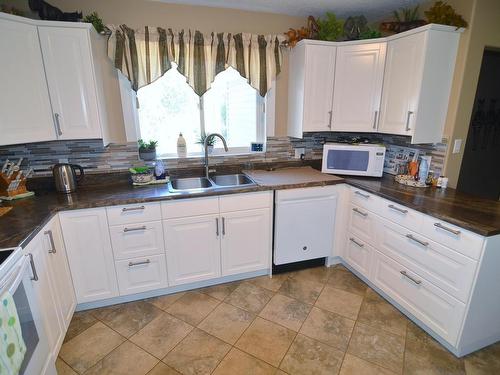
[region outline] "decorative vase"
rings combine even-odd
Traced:
[[[156,149],[147,149],[145,150],[139,150],[139,158],[145,161],[154,161],[156,158]]]

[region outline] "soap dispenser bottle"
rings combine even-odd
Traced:
[[[177,151],[178,157],[186,157],[187,155],[187,148],[185,139],[182,134],[183,133],[180,133],[177,142]]]

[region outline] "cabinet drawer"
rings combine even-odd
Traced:
[[[172,201],[161,202],[161,207],[163,219],[168,219],[185,217],[202,215],[217,214],[219,213],[219,201],[218,197],[212,197],[208,198],[185,199]]]
[[[466,301],[472,286],[477,265],[477,262],[431,240],[423,236],[383,219],[378,219],[376,230],[378,241],[377,249],[431,282],[453,296],[464,302]]]
[[[374,245],[376,241],[375,238],[375,231],[374,227],[375,223],[375,215],[371,212],[363,208],[357,206],[351,203],[349,211],[349,229],[351,233],[363,241]]]
[[[370,277],[370,267],[372,262],[371,259],[373,251],[374,251],[372,247],[365,242],[361,240],[351,233],[347,233],[347,240],[345,257],[348,264],[359,272],[364,276],[368,278]]]
[[[484,237],[481,236],[441,220],[439,220],[430,216],[425,216],[423,220],[422,233],[426,236],[437,242],[449,247],[467,256],[477,260],[480,256],[484,240]]]
[[[369,210],[373,212],[379,212],[380,203],[382,199],[371,193],[369,193],[363,190],[351,187],[351,197],[350,199],[352,203],[358,206]]]
[[[465,310],[465,305],[429,282],[412,272],[404,266],[375,250],[373,258],[372,282],[386,293],[409,312],[448,342],[453,346],[455,345],[463,318]]]
[[[116,269],[119,287],[120,295],[125,295],[163,288],[168,286],[165,255],[156,255],[152,256],[136,258],[125,260],[116,261]]]
[[[115,225],[136,223],[161,220],[161,212],[159,203],[141,203],[139,204],[135,204],[123,206],[115,206],[106,208],[109,225]]]
[[[405,206],[401,205],[385,199],[381,199],[378,213],[383,217],[387,219],[405,227],[414,231],[418,232],[420,231],[424,215],[417,211],[411,209]]]
[[[266,192],[261,192],[242,194],[238,194],[222,196],[219,197],[220,211],[223,212],[227,212],[245,210],[264,208],[269,208],[272,204],[272,191],[264,191]]]
[[[117,260],[126,259],[143,256],[160,254],[164,253],[163,229],[161,221],[130,224],[114,226],[110,227],[110,233],[114,257]]]

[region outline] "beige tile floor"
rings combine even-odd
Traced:
[[[341,265],[329,269],[322,267],[269,277],[263,277],[99,309],[76,313],[70,326],[57,363],[58,375],[93,374],[161,375],[186,374],[253,374],[333,374],[349,375],[440,374],[444,375],[461,374],[473,375],[486,374],[500,374],[500,343],[487,348],[461,359],[455,357]]]

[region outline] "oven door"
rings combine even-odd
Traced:
[[[370,170],[372,163],[372,150],[358,146],[354,147],[337,146],[329,147],[325,144],[324,149],[322,167],[322,173],[332,173],[348,175],[358,175],[363,176],[370,175]]]
[[[49,350],[40,314],[36,304],[36,300],[31,282],[36,282],[36,271],[31,266],[29,255],[23,255],[10,269],[0,281],[0,295],[7,291],[13,296],[20,322],[23,339],[26,345],[27,349],[19,374],[23,375],[44,374],[48,371]]]

